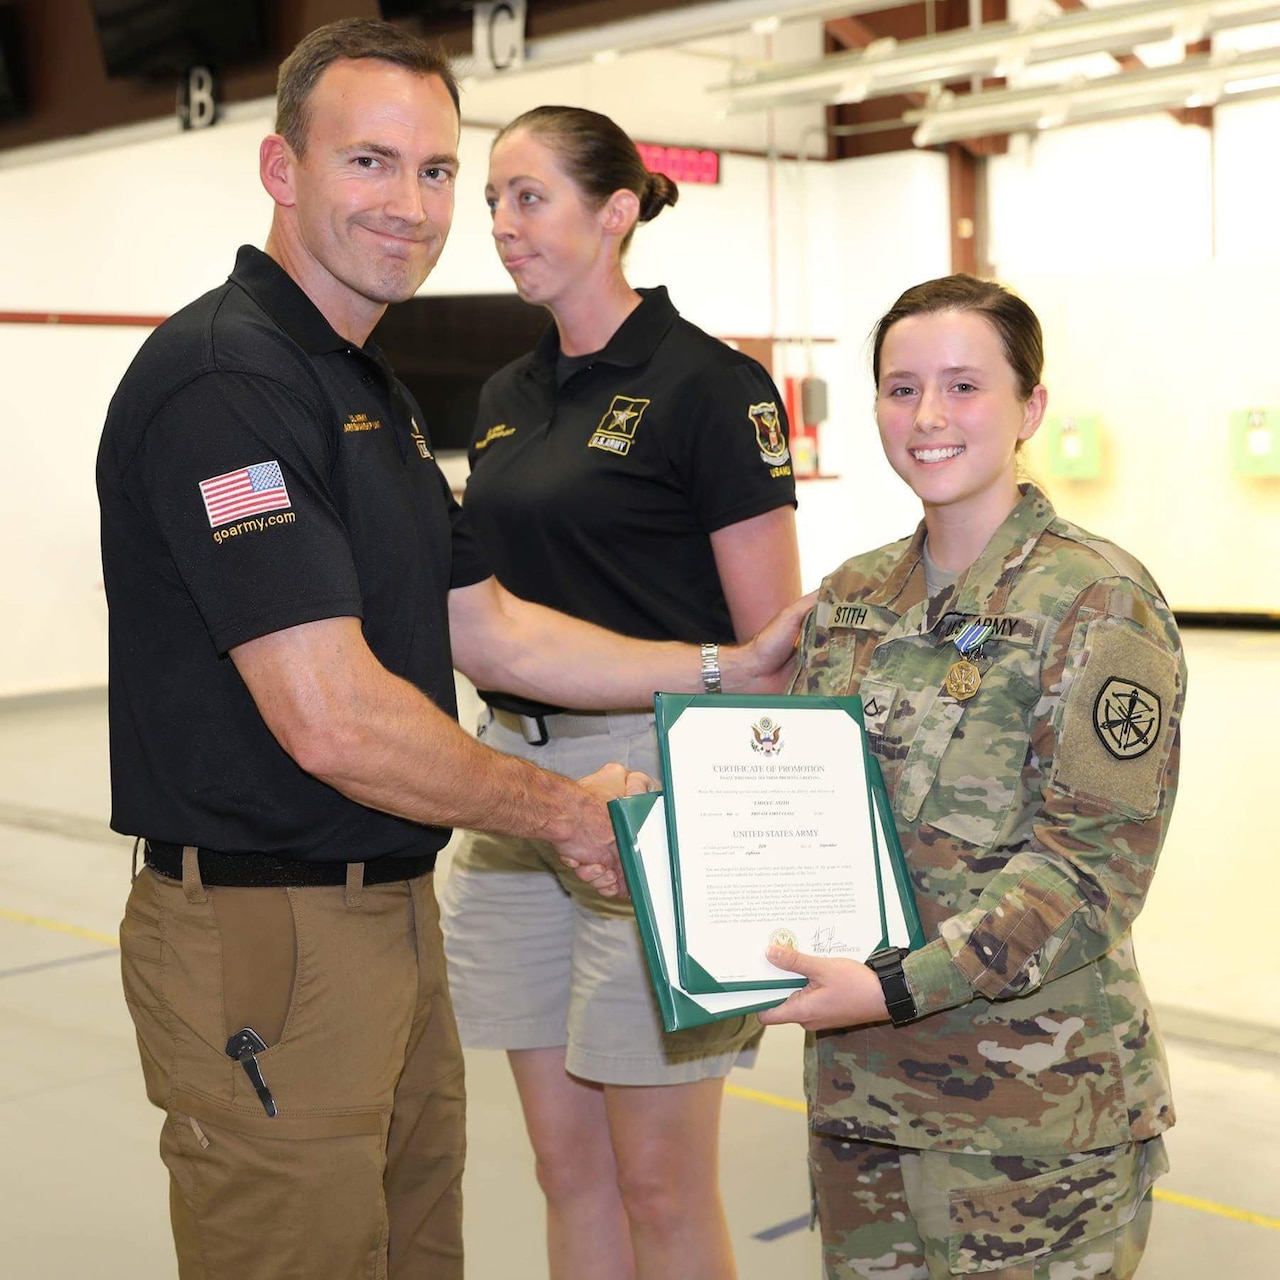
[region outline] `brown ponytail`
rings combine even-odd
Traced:
[[[665,174],[649,172],[646,176],[644,188],[640,195],[640,207],[639,222],[649,222],[654,218],[667,206],[676,204],[679,194],[677,184]]]

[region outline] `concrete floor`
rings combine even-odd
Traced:
[[[115,934],[129,879],[129,843],[106,829],[105,702],[96,696],[0,705],[0,1237],[0,1277],[28,1280],[158,1280],[175,1275],[167,1221],[167,1179],[156,1153],[160,1116],[144,1099],[131,1026],[120,995]],[[1162,1181],[1151,1243],[1141,1273],[1148,1280],[1269,1280],[1280,1275],[1280,1040],[1272,1030],[1171,1012],[1166,1022],[1180,1121],[1168,1140],[1174,1170]],[[819,1275],[817,1243],[803,1227],[807,1211],[799,1035],[789,1028],[769,1032],[755,1070],[731,1075],[723,1131],[723,1187],[742,1280],[802,1280]],[[466,1185],[468,1273],[477,1280],[540,1280],[547,1275],[541,1248],[541,1208],[516,1101],[502,1054],[469,1055],[470,1155]]]

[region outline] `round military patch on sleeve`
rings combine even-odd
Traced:
[[[775,402],[762,402],[750,406],[747,412],[754,427],[762,461],[772,465],[787,463],[790,457],[787,439],[783,432],[779,413]]]
[[[1084,628],[1077,627],[1072,639],[1073,657],[1057,715],[1057,740],[1050,777],[1051,784],[1073,795],[1093,797],[1134,818],[1145,819],[1158,812],[1175,735],[1182,680],[1177,652],[1148,634],[1130,619],[1105,615],[1092,618]]]
[[[1161,723],[1161,702],[1159,696],[1135,681],[1112,677],[1106,681],[1095,700],[1093,718],[1095,731],[1103,745],[1112,756],[1120,760],[1134,759],[1147,753],[1158,740]]]

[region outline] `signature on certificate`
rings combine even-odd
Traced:
[[[851,951],[852,947],[846,942],[836,939],[835,934],[835,926],[824,927],[820,925],[815,929],[811,942],[811,954],[820,955],[836,954]]]

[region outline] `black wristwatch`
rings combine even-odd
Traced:
[[[881,984],[890,1018],[896,1027],[914,1020],[918,1016],[916,1006],[905,977],[902,963],[908,951],[897,947],[886,947],[872,954],[866,962],[877,976]]]

